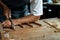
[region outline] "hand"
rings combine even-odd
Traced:
[[[8,20],[10,15],[11,17],[11,10],[7,9],[5,10],[4,11],[4,15]]]
[[[5,27],[11,27],[11,22],[8,20],[5,21],[1,24]],[[12,20],[13,24],[16,25],[21,24],[16,20]]]
[[[10,27],[11,25],[10,21],[8,20],[7,20],[2,23],[3,27]]]

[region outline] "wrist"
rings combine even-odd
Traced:
[[[15,26],[17,23],[15,19],[13,19],[12,22]]]
[[[13,19],[12,21],[14,25],[16,25],[20,24],[20,21],[16,19]]]

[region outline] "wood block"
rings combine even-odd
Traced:
[[[52,18],[52,19],[38,20],[38,21],[36,21],[35,23],[27,24],[26,25],[22,25],[23,27],[22,29],[18,26],[18,27],[16,27],[16,30],[10,30],[10,29],[7,29],[5,30],[9,34],[9,38],[7,38],[7,39],[5,38],[6,40],[55,40],[56,39],[56,40],[60,40],[60,37],[59,36],[60,36],[60,33],[55,33],[56,30],[54,28],[49,28],[52,27],[51,25],[53,24],[53,25],[56,25],[56,24],[59,25],[58,21],[56,21],[57,18],[55,18],[54,19]],[[39,23],[40,25],[38,25]],[[49,24],[51,24],[49,25]],[[31,25],[33,25],[31,26]],[[37,23],[37,24],[36,24]],[[55,23],[55,24],[54,23]],[[30,26],[29,26],[30,25]],[[33,27],[32,27],[33,26]],[[56,27],[56,26],[55,27]],[[8,30],[8,31],[7,31]]]
[[[43,36],[49,35],[55,31],[51,31],[54,29],[42,27],[37,27],[39,28],[26,28],[18,31],[14,31],[9,33],[10,35],[10,39],[21,40],[40,40],[42,37],[44,40]]]
[[[52,27],[58,30],[60,30],[60,22],[56,19],[57,20],[53,19],[45,19],[44,22],[48,24]]]

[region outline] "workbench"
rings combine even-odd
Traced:
[[[16,26],[15,32],[14,30],[9,30],[9,32],[8,32],[3,36],[5,36],[4,40],[60,40],[60,19],[56,18],[51,18],[47,19],[44,19],[36,21],[32,23],[24,24],[19,27],[20,26]],[[5,28],[5,30],[6,30],[6,29]]]

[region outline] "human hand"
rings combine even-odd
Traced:
[[[11,23],[10,20],[7,20],[2,23],[3,27],[11,27]],[[20,25],[20,23],[16,20],[12,20],[13,24],[16,25]]]
[[[3,13],[6,18],[9,19],[9,16],[11,16],[11,10],[7,9],[3,11],[5,12]]]

